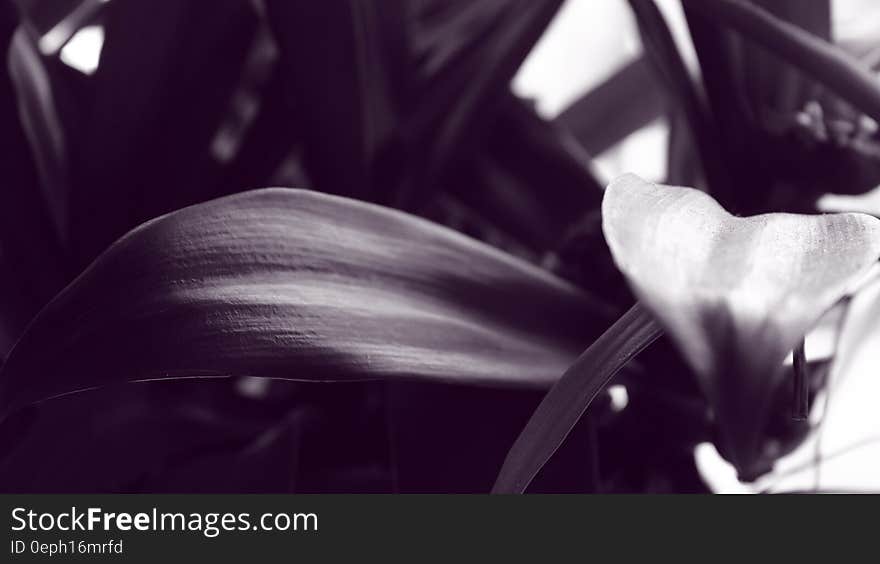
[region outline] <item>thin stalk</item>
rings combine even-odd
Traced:
[[[647,60],[655,65],[670,94],[680,105],[695,141],[695,145],[711,192],[725,199],[730,190],[726,168],[719,151],[719,137],[716,124],[708,111],[702,93],[688,71],[671,31],[663,15],[653,0],[628,0],[636,20]]]
[[[662,330],[648,311],[637,302],[596,340],[584,352],[566,371],[545,396],[508,453],[491,493],[523,493],[538,473],[562,444],[595,398],[624,366],[662,334]]]
[[[807,419],[809,412],[809,390],[810,386],[808,370],[805,353],[805,342],[803,338],[793,351],[794,377],[794,383],[792,418],[797,421],[803,421]]]
[[[588,415],[584,422],[587,427],[587,434],[588,442],[587,446],[588,452],[589,473],[590,482],[592,486],[592,493],[602,493],[600,450],[599,445],[599,435],[598,422],[596,417]]]

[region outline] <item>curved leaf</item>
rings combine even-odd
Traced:
[[[880,179],[877,146],[868,120],[853,104],[870,113],[872,105],[876,107],[878,89],[867,65],[830,43],[830,9],[828,0],[791,1],[763,0],[750,3],[716,0],[708,2],[683,2],[700,63],[707,94],[718,123],[732,181],[737,190],[719,201],[733,212],[747,214],[762,212],[785,205],[788,211],[812,210],[812,199],[833,187],[835,192],[860,193],[875,187]]]
[[[622,367],[662,334],[653,317],[636,304],[587,349],[565,373],[547,394],[508,453],[493,489],[493,493],[523,493],[534,478],[561,445],[597,395]]]
[[[9,71],[17,92],[20,107],[19,112],[23,128],[32,150],[40,178],[41,196],[52,219],[56,239],[63,245],[67,236],[67,214],[70,187],[65,136],[55,102],[49,75],[36,46],[23,27],[19,27],[12,39],[9,50]]]
[[[451,183],[448,191],[492,221],[501,229],[512,234],[537,253],[558,245],[571,225],[579,221],[587,210],[598,210],[605,183],[597,179],[589,157],[565,128],[538,116],[533,107],[510,93],[497,103],[497,117],[480,153],[472,157],[472,166],[477,179],[468,183],[467,178]]]
[[[417,101],[400,126],[400,141],[407,145],[409,157],[417,166],[402,182],[398,194],[392,194],[389,200],[401,207],[416,207],[439,189],[438,178],[461,164],[485,139],[509,90],[510,80],[556,14],[562,2],[558,0],[502,0],[483,3],[428,3],[424,8],[450,12],[431,25],[421,31],[415,50],[423,57],[415,84],[418,94]]]
[[[603,201],[603,230],[618,267],[624,272],[642,302],[658,316],[698,375],[703,388],[716,413],[728,454],[741,473],[750,470],[772,389],[780,382],[782,361],[816,321],[880,256],[880,220],[859,214],[812,216],[788,214],[767,214],[744,218],[731,216],[707,195],[694,189],[653,185],[629,173],[611,183]]]
[[[550,386],[605,323],[605,311],[577,289],[540,269],[432,223],[376,206],[302,190],[264,189],[193,206],[148,222],[119,240],[40,313],[13,350],[0,376],[0,411],[5,412],[33,401],[117,381],[240,374],[298,380],[419,379],[492,386],[540,388]]]
[[[0,75],[0,155],[0,177],[2,181],[0,192],[0,246],[2,250],[2,270],[16,275],[4,277],[5,298],[0,306],[3,323],[8,329],[10,337],[17,337],[27,323],[68,281],[69,264],[53,218],[41,188],[39,170],[28,140],[28,134],[21,119],[20,107],[40,103],[33,100],[23,100],[10,71]],[[0,5],[0,51],[3,61],[11,64],[18,46],[13,46],[13,37],[17,37],[18,19],[15,8],[8,2]],[[36,81],[32,75],[29,82],[35,85]],[[4,347],[3,354],[9,351]]]
[[[871,71],[841,49],[797,26],[777,18],[760,7],[741,0],[723,0],[701,1],[685,0],[685,5],[699,12],[707,18],[734,29],[833,90],[844,99],[875,119],[880,119],[880,90]]]

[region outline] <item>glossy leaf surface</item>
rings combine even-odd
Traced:
[[[188,377],[221,377],[238,374],[300,380],[416,379],[505,387],[549,387],[608,318],[583,292],[542,270],[435,224],[380,207],[302,190],[266,189],[224,198],[185,209],[151,221],[119,240],[41,312],[12,352],[0,376],[0,395],[3,411],[49,397],[118,381]]]

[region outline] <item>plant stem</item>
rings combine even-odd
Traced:
[[[794,377],[794,383],[792,416],[793,420],[802,421],[807,419],[809,411],[809,387],[808,368],[805,355],[805,343],[803,338],[793,351]]]
[[[630,0],[629,2],[636,20],[646,55],[646,59],[655,66],[673,98],[678,101],[695,141],[694,145],[699,154],[704,173],[712,193],[722,193],[724,200],[729,192],[728,179],[729,175],[718,151],[719,145],[718,131],[699,90],[689,73],[666,20],[653,0]]]

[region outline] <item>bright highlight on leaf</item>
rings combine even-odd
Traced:
[[[630,174],[618,178],[607,188],[603,203],[603,230],[614,259],[645,306],[650,308],[669,332],[700,379],[701,386],[713,406],[724,442],[723,449],[742,475],[749,475],[757,458],[758,443],[772,391],[779,382],[783,359],[826,310],[847,293],[847,289],[880,257],[880,219],[860,214],[817,215],[767,214],[745,218],[731,216],[708,195],[693,189],[655,185]]]
[[[144,224],[115,243],[39,314],[13,350],[0,376],[0,413],[50,397],[115,382],[150,379],[244,375],[300,380],[414,379],[502,387],[546,388],[551,386],[608,321],[607,311],[573,286],[536,267],[438,225],[390,209],[303,190],[265,188],[187,208]]]

